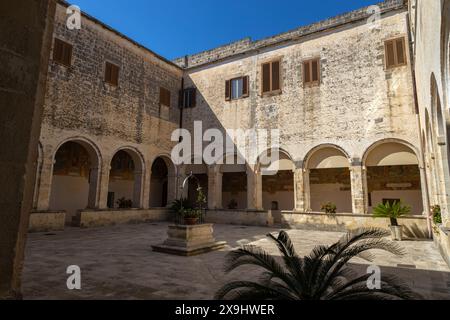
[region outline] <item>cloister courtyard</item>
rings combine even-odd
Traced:
[[[61,232],[29,234],[28,238],[23,279],[23,293],[25,299],[186,299],[211,300],[218,288],[226,282],[235,279],[254,280],[261,271],[246,267],[228,275],[224,275],[223,268],[226,254],[232,250],[249,243],[262,247],[274,255],[279,255],[275,245],[266,238],[266,234],[278,232],[282,229],[214,224],[216,240],[227,241],[227,246],[222,250],[192,257],[183,257],[153,252],[151,246],[159,244],[166,239],[168,223],[144,223],[91,229],[69,228]],[[407,240],[399,243],[405,250],[406,254],[402,258],[383,252],[374,252],[376,257],[374,263],[382,268],[382,273],[393,274],[401,278],[413,289],[428,299],[450,299],[450,270],[431,240]],[[318,244],[330,245],[341,237],[342,233],[332,232],[297,230],[287,230],[300,256],[306,255]],[[66,284],[67,279],[66,268],[71,265],[78,265],[81,269],[81,290],[68,290]],[[368,262],[356,257],[351,262],[351,267],[362,273],[366,273]]]

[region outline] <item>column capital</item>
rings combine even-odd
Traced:
[[[298,161],[294,161],[295,169],[304,169],[304,164],[306,163],[302,160],[296,160]]]
[[[362,167],[363,164],[361,159],[359,158],[352,158],[350,161],[351,166],[356,167]]]

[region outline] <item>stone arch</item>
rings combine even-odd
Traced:
[[[70,137],[60,142],[55,149],[52,155],[53,162],[52,171],[52,180],[50,194],[50,210],[67,212],[66,218],[69,222],[76,214],[78,210],[82,210],[88,208],[98,208],[98,203],[100,166],[102,159],[99,149],[95,143],[85,137]]]
[[[331,203],[336,204],[337,212],[346,213],[352,212],[352,198],[350,168],[350,158],[348,153],[342,148],[333,144],[323,144],[315,147],[307,153],[304,161],[305,177],[305,189],[309,191],[305,200],[307,209],[316,212],[321,211],[324,204]]]
[[[126,209],[135,208],[142,208],[143,204],[143,184],[145,173],[145,162],[143,154],[136,147],[124,146],[114,150],[110,159],[110,171],[108,189],[108,208],[115,208]]]
[[[246,209],[248,206],[248,188],[249,180],[248,182],[249,175],[252,171],[244,158],[237,153],[224,153],[221,160],[216,169],[221,176],[222,183],[221,190],[221,204],[223,208],[231,210],[240,209]]]
[[[261,171],[262,177],[262,205],[265,210],[272,210],[275,223],[281,223],[281,210],[289,211],[294,209],[295,205],[294,175],[295,167],[295,163],[291,155],[284,148],[276,148],[274,149],[268,149],[261,153],[258,158],[257,171]],[[274,152],[278,153],[276,157],[272,157]]]
[[[350,158],[349,153],[339,146],[334,144],[322,144],[311,149],[306,155],[304,159],[304,167],[310,169],[318,166],[322,168],[342,167],[350,167]],[[316,156],[320,156],[327,158],[332,157],[328,162],[324,163]],[[318,153],[323,153],[320,155]]]
[[[150,207],[166,207],[174,201],[176,197],[176,189],[177,183],[176,179],[177,175],[177,170],[169,155],[165,154],[159,154],[153,159],[151,167],[150,188]]]
[[[412,214],[419,215],[423,214],[425,205],[423,196],[422,183],[423,178],[420,171],[421,163],[421,159],[417,149],[408,142],[398,139],[383,139],[370,146],[366,151],[363,158],[363,164],[366,169],[367,179],[368,207],[369,211],[381,203],[399,201],[403,202],[412,208]]]

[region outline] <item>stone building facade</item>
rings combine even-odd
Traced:
[[[181,188],[183,181],[191,172],[206,192],[209,210],[228,212],[273,212],[275,220],[281,220],[283,213],[316,213],[324,210],[323,205],[335,205],[338,213],[360,219],[369,218],[372,208],[381,202],[400,200],[411,206],[413,215],[425,226],[432,205],[441,205],[444,223],[448,223],[448,167],[446,122],[448,118],[445,80],[448,72],[448,44],[441,49],[441,39],[433,39],[436,51],[426,41],[441,25],[426,18],[412,19],[418,12],[432,10],[436,16],[445,10],[436,3],[431,5],[425,0],[418,4],[400,0],[389,0],[378,4],[377,10],[364,8],[269,38],[256,41],[247,39],[194,55],[168,61],[91,17],[83,15],[81,31],[66,29],[67,5],[62,1],[57,8],[53,57],[70,57],[69,63],[50,61],[44,117],[40,141],[38,177],[35,190],[35,217],[65,213],[67,222],[79,223],[83,214],[120,215],[120,209],[142,211],[147,220],[153,209],[161,217],[160,208],[183,196],[195,200],[196,185]],[[171,160],[171,152],[178,141],[171,136],[174,130],[181,128],[194,132],[196,121],[202,122],[201,136],[209,129],[217,129],[237,147],[219,154],[217,163],[204,163],[200,149],[187,156],[193,162],[176,166]],[[279,143],[274,150],[258,145],[255,163],[242,156],[253,151],[253,147],[228,135],[230,130],[279,130]],[[278,153],[277,170],[267,170],[260,159]],[[430,70],[434,75],[431,86],[440,96],[430,92]],[[429,101],[436,101],[439,112],[432,111]],[[57,41],[65,42],[67,49],[59,49]],[[431,56],[447,49],[441,58]],[[235,163],[235,158],[245,158],[243,163]],[[427,131],[439,130],[431,138]]]

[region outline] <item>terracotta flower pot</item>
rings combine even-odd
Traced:
[[[199,219],[197,218],[184,218],[185,224],[186,225],[196,225]]]
[[[392,226],[392,225],[390,226],[392,238],[393,241],[402,241],[403,239],[403,227],[401,226]]]

